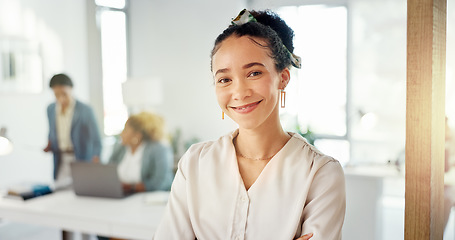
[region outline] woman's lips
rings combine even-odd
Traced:
[[[253,111],[262,101],[261,99],[260,101],[245,105],[236,107],[231,107],[235,112],[244,114]]]

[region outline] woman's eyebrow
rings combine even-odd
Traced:
[[[257,62],[253,62],[251,63],[245,64],[243,67],[243,69],[245,69],[255,66],[260,66],[265,67],[265,65],[261,63]]]
[[[215,76],[216,75],[220,73],[224,73],[229,71],[229,68],[222,68],[224,69],[220,69],[215,72]]]
[[[245,69],[252,68],[250,67],[256,66],[260,66],[265,67],[265,65],[261,63],[257,62],[254,62],[246,64],[241,68]],[[218,70],[215,72],[215,76],[216,75],[220,73],[225,73],[230,71],[230,69],[228,68],[223,68]]]

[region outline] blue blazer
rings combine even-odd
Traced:
[[[91,107],[79,101],[76,100],[70,133],[75,155],[77,161],[91,161],[94,156],[100,157],[101,151],[101,140],[99,131],[92,108]],[[49,123],[49,140],[51,144],[51,148],[54,155],[54,180],[57,176],[60,162],[61,153],[58,145],[58,141],[56,123],[56,103],[52,103],[47,107],[47,112]]]
[[[173,153],[170,147],[159,142],[151,141],[146,141],[144,151],[142,158],[141,175],[141,179],[144,184],[147,191],[162,190],[169,190],[171,186],[174,177],[173,170]],[[119,164],[123,159],[126,152],[127,148],[121,144],[117,144],[114,148],[112,155],[109,159],[109,163]]]

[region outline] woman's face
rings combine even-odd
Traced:
[[[141,139],[141,137],[140,133],[135,130],[130,126],[127,124],[125,124],[125,126],[123,130],[120,135],[122,140],[122,145],[126,146],[130,146],[137,145]]]
[[[212,59],[212,71],[214,75],[217,99],[222,110],[242,128],[249,129],[254,129],[270,121],[279,121],[278,110],[279,89],[284,89],[289,80],[289,70],[286,68],[280,72],[276,71],[274,60],[270,57],[267,49],[260,46],[252,41],[252,39],[265,47],[266,42],[260,39],[247,36],[238,37],[232,35],[222,42],[218,50],[214,55]]]
[[[53,86],[52,89],[53,91],[57,102],[64,108],[68,107],[69,103],[71,102],[72,96],[72,87],[64,85],[55,85],[57,86]]]

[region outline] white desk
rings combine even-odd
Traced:
[[[159,192],[139,193],[123,199],[114,199],[87,197],[76,196],[72,191],[67,190],[25,201],[4,198],[0,198],[0,218],[4,218],[13,221],[59,228],[72,231],[77,231],[106,236],[112,236],[131,239],[151,239],[160,221],[163,214],[168,194],[168,192]]]

